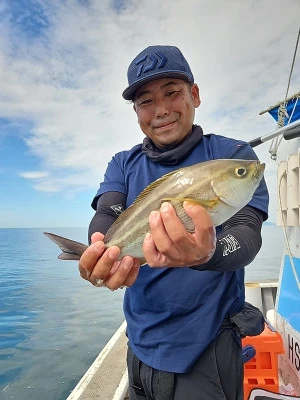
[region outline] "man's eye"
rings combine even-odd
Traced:
[[[170,91],[166,93],[166,96],[171,96],[176,94],[180,92],[178,91],[172,90],[174,91]]]
[[[140,100],[139,105],[143,105],[150,104],[152,101],[152,99],[146,99],[141,101]]]

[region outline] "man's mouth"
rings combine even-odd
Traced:
[[[172,127],[175,121],[171,121],[173,122],[168,122],[160,125],[158,126],[153,127],[156,129],[166,129]]]

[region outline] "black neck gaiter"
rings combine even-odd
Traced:
[[[203,135],[203,131],[201,127],[197,125],[193,125],[191,133],[180,143],[174,148],[170,147],[169,148],[159,149],[147,136],[143,141],[142,148],[142,152],[150,159],[155,162],[158,162],[164,165],[174,165],[180,162],[181,160],[189,155],[197,143],[198,144],[202,139]]]

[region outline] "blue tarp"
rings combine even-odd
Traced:
[[[285,118],[285,125],[287,124],[292,113],[295,103],[297,102],[297,104],[290,122],[291,123],[300,119],[300,98],[298,98],[298,102],[296,97],[295,99],[290,100],[286,106],[287,112],[289,117],[287,118]],[[276,121],[278,121],[278,106],[270,111],[269,112]]]

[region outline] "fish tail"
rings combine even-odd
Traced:
[[[79,260],[84,251],[86,250],[88,246],[79,242],[74,241],[57,235],[52,233],[44,232],[45,235],[60,247],[60,248],[63,252],[58,257],[59,259],[64,260]]]

